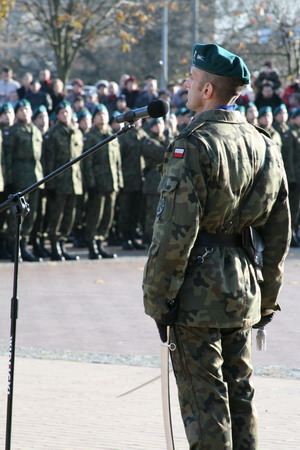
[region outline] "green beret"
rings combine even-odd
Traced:
[[[71,103],[65,100],[62,101],[56,106],[55,111],[56,114],[61,110],[66,108],[69,107],[71,108]]]
[[[19,100],[16,104],[14,109],[16,114],[16,112],[17,112],[19,108],[27,106],[31,107],[31,106],[30,102],[26,99],[23,99]]]
[[[181,107],[179,108],[175,111],[175,115],[178,116],[182,116],[187,114],[191,114],[192,112],[191,110],[185,107]]]
[[[258,118],[265,115],[270,112],[271,114],[272,112],[272,108],[269,106],[263,106],[265,107],[261,107],[258,111]]]
[[[114,121],[117,116],[121,114],[119,111],[114,111],[111,115],[109,120],[109,124],[110,124]]]
[[[83,108],[80,112],[77,113],[77,117],[78,121],[79,121],[84,118],[87,117],[92,117],[92,115],[88,109],[87,108]]]
[[[243,105],[236,105],[236,109],[242,113],[243,114],[245,114],[246,110],[245,106]]]
[[[153,127],[155,124],[159,123],[164,122],[163,118],[161,117],[157,118],[154,118],[148,122],[148,125],[149,129]]]
[[[193,50],[193,66],[205,71],[219,75],[224,76],[237,78],[242,80],[244,84],[250,84],[250,73],[244,61],[238,56],[215,44],[195,44]]]
[[[11,109],[13,110],[14,109],[12,104],[9,102],[5,103],[0,107],[0,114],[2,114],[7,111]]]
[[[93,113],[93,117],[92,115],[93,119],[97,113],[102,111],[106,111],[104,110],[108,111],[106,106],[104,104],[100,103],[98,104],[97,104]]]
[[[290,118],[294,118],[300,115],[300,108],[293,108],[290,113]]]
[[[248,109],[251,108],[257,109],[257,108],[254,102],[249,102],[249,103],[245,105],[245,111],[246,113]]]
[[[287,111],[287,108],[285,104],[283,103],[281,104],[275,108],[274,109],[273,113],[274,117],[276,115],[280,112],[284,110]]]
[[[38,107],[33,111],[32,120],[36,119],[36,117],[40,114],[44,112],[47,112],[47,107],[46,109],[45,105],[41,105]]]

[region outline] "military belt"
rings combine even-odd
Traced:
[[[242,238],[242,234],[214,233],[200,232],[197,237],[194,247],[232,247],[243,247]]]

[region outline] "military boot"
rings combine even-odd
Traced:
[[[20,241],[20,245],[21,257],[23,261],[32,262],[41,262],[42,260],[42,258],[34,256],[32,252],[27,248],[27,243],[25,240],[21,239]]]
[[[107,259],[112,258],[116,258],[117,256],[117,254],[115,253],[109,253],[105,250],[103,248],[103,241],[101,240],[96,240],[96,244],[98,249],[98,251],[102,258]]]
[[[94,240],[87,242],[87,246],[89,251],[89,259],[95,260],[99,259],[103,258],[102,257],[99,253],[97,245],[95,240]]]
[[[33,254],[37,257],[46,258],[50,256],[50,253],[43,248],[40,238],[37,237],[32,240],[33,252]]]
[[[53,241],[55,240],[51,241],[51,260],[54,261],[64,261],[65,259],[65,258],[62,254],[61,248],[58,241]]]
[[[72,255],[68,253],[65,247],[65,242],[63,241],[59,241],[60,249],[61,247],[61,252],[66,261],[73,261],[78,260],[81,258],[77,255]]]

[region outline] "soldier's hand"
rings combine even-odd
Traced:
[[[265,316],[262,316],[260,320],[257,324],[253,325],[254,330],[255,329],[264,327],[271,322],[274,316],[274,313],[272,313]]]

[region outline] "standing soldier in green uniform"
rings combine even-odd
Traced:
[[[159,168],[164,159],[164,154],[167,148],[169,142],[164,133],[165,129],[165,121],[161,118],[156,119],[151,119],[146,125],[146,131],[149,137],[143,141],[143,155],[145,160],[144,179],[143,191],[145,199],[144,205],[145,209],[144,214],[144,241],[146,244],[150,244],[152,238],[153,228],[159,196],[157,189],[161,178]]]
[[[273,124],[273,114],[272,109],[269,105],[264,107],[260,108],[258,112],[258,126],[262,128],[268,132],[273,141],[281,152],[282,142],[279,132],[274,129]]]
[[[300,140],[294,130],[288,125],[288,113],[286,105],[283,104],[274,109],[273,116],[274,116],[273,127],[280,135],[282,142],[282,147],[281,151],[287,177],[289,188],[289,199],[291,214],[291,222],[292,232],[291,247],[300,247],[300,242],[297,233],[297,222],[299,217],[300,197]]]
[[[147,263],[145,267],[143,288],[145,310],[157,323],[162,337],[165,342],[165,326],[170,325],[170,341],[175,343],[176,349],[171,355],[178,388],[181,411],[190,450],[258,450],[257,419],[253,399],[254,391],[251,380],[251,327],[266,326],[280,308],[276,300],[282,283],[283,266],[290,240],[290,219],[286,178],[280,152],[273,141],[250,124],[235,108],[235,102],[243,88],[250,80],[250,73],[241,58],[214,44],[195,44],[193,51],[193,62],[189,79],[185,82],[188,93],[187,107],[197,112],[195,118],[175,140],[166,153],[159,190],[161,194]],[[246,252],[251,249],[245,239],[249,231],[257,237],[258,232],[265,242],[263,272],[264,281],[259,285],[254,264]]]
[[[13,192],[8,192],[5,188],[6,181],[5,178],[5,173],[4,150],[3,152],[4,145],[4,141],[9,133],[8,128],[13,125],[15,119],[15,115],[12,103],[4,103],[0,108],[0,130],[1,140],[0,151],[1,155],[0,160],[0,203],[4,202],[7,198],[8,194]],[[0,214],[0,259],[11,260],[10,245],[9,240],[7,235],[8,233],[9,216],[10,212],[9,207]]]
[[[42,146],[43,140],[41,132],[32,122],[32,110],[28,100],[23,99],[18,101],[15,107],[16,123],[7,130],[4,143],[5,161],[5,174],[7,186],[7,190],[13,193],[21,191],[43,178],[43,173],[41,160],[42,156]],[[39,261],[39,257],[35,257],[27,247],[32,229],[36,220],[39,198],[39,191],[43,186],[28,194],[27,198],[30,208],[30,213],[26,215],[22,223],[21,230],[21,238],[20,242],[21,256],[23,260],[32,262]],[[13,242],[13,235],[9,237]],[[9,227],[12,231],[14,227]]]
[[[119,206],[120,204],[119,217],[120,230],[122,237],[122,247],[124,250],[145,249],[145,245],[139,244],[136,240],[136,233],[138,224],[141,220],[141,216],[143,197],[142,189],[143,183],[143,172],[145,164],[142,154],[143,144],[147,138],[147,134],[142,127],[142,120],[135,121],[135,128],[120,138],[120,149],[122,161],[122,170],[124,185],[119,197]]]
[[[76,163],[66,170],[54,178],[46,184],[47,192],[47,200],[49,208],[48,227],[48,237],[51,243],[51,259],[56,261],[63,260],[76,260],[80,257],[76,255],[72,255],[66,251],[65,244],[69,237],[73,227],[76,210],[76,196],[82,194],[82,181],[80,165]],[[57,121],[49,130],[44,139],[45,173],[49,174],[69,161],[77,157],[82,153],[83,145],[82,132],[72,124],[72,116],[73,112],[69,102],[63,101],[57,105],[55,112],[56,112]]]
[[[296,183],[291,188],[289,195],[290,196],[291,212],[294,225],[294,235],[300,244],[300,108],[296,108],[291,112],[290,117],[289,124],[297,142],[296,150],[294,156],[295,173]]]
[[[115,139],[86,158],[82,161],[82,165],[84,184],[88,193],[88,197],[86,205],[86,219],[85,240],[88,246],[90,259],[113,258],[118,255],[107,252],[103,247],[104,242],[107,237],[113,221],[117,194],[123,186],[123,179],[122,175],[120,150],[118,141]],[[109,125],[109,118],[108,111],[105,105],[99,104],[95,109],[93,116],[93,125],[89,132],[84,136],[84,150],[89,149],[111,135],[112,131]]]

